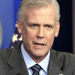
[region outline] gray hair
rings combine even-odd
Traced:
[[[18,15],[18,19],[21,19],[24,23],[24,19],[23,15],[24,17],[24,12],[27,8],[31,7],[35,8],[36,7],[43,6],[47,6],[51,4],[53,4],[55,6],[56,10],[56,21],[59,21],[60,17],[60,8],[58,2],[55,0],[22,0],[22,1],[19,8]]]

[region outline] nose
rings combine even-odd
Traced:
[[[39,27],[37,34],[37,38],[42,39],[43,39],[45,35],[44,30],[44,28],[43,27]]]

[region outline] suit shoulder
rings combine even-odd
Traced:
[[[53,52],[56,57],[60,62],[61,60],[63,64],[68,66],[69,67],[70,66],[75,68],[75,55],[71,53],[66,52],[62,52],[53,50]]]
[[[67,52],[62,52],[54,50],[51,51],[58,57],[64,57],[66,60],[66,58],[71,59],[71,58],[75,59],[75,54],[74,54]]]
[[[4,49],[0,50],[0,55],[2,55],[9,54],[12,50],[14,48],[6,48],[8,49]]]
[[[11,54],[14,49],[13,48],[10,48],[6,49],[0,50],[0,62],[7,60],[5,61],[7,61]]]

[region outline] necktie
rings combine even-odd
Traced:
[[[35,65],[31,67],[31,68],[33,72],[33,74],[31,75],[39,75],[39,71],[41,70],[41,66],[37,64],[35,64]]]

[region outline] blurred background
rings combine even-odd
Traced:
[[[55,39],[54,43],[53,48],[59,51],[68,52],[75,53],[75,46],[74,48],[75,44],[75,0],[58,0],[60,7],[61,10],[60,11],[61,14],[60,23],[61,24],[60,31],[58,38],[55,38]],[[8,47],[13,46],[14,46],[14,41],[16,46],[17,42],[18,44],[21,39],[22,41],[20,34],[19,36],[16,28],[17,27],[16,25],[17,17],[17,13],[19,5],[21,1],[22,0],[0,0],[0,49],[10,48]],[[13,36],[14,38],[14,39],[12,38]],[[16,39],[16,43],[15,41]]]

